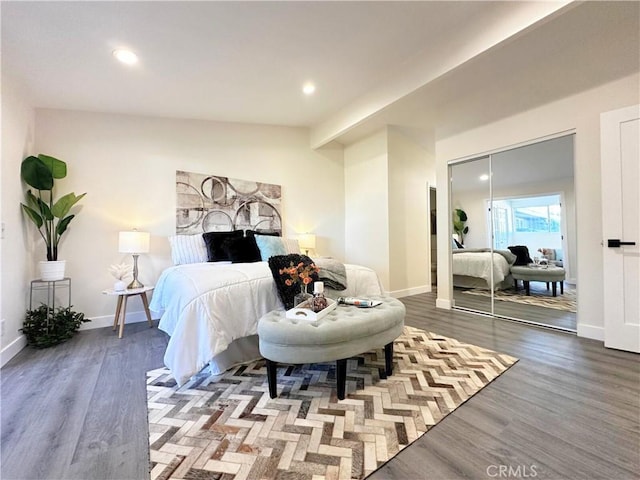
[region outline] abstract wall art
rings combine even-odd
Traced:
[[[227,231],[239,229],[249,229],[263,231],[282,231],[281,212],[281,186],[253,181],[242,180],[225,177],[181,171],[176,171],[176,234],[194,234],[212,231]]]

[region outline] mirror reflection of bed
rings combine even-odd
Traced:
[[[454,233],[452,240],[452,279],[455,307],[555,328],[576,331],[576,295],[575,274],[576,264],[575,213],[573,170],[573,134],[525,146],[450,164],[451,183],[451,210],[455,218],[456,209],[464,210],[466,218],[466,234]],[[515,265],[541,269],[538,275],[534,269],[531,277],[539,280],[529,281],[529,296],[525,291],[523,281],[515,282],[510,269]],[[564,270],[563,292],[556,282],[556,297],[553,296],[553,284],[543,281],[554,276],[546,274],[552,271],[561,278],[562,272],[560,268]],[[524,247],[530,256],[514,259],[510,247]],[[536,261],[544,265],[533,265]]]

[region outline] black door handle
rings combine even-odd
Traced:
[[[618,248],[623,245],[636,245],[636,242],[628,242],[622,241],[618,239],[608,239],[608,245],[606,245],[610,248]]]

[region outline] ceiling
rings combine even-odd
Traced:
[[[236,122],[309,127],[329,126],[315,146],[336,139],[347,144],[381,125],[392,124],[423,132],[434,127],[434,112],[442,111],[446,102],[453,122],[463,93],[496,83],[494,77],[481,68],[489,60],[497,68],[512,64],[520,76],[532,71],[543,94],[548,80],[528,67],[517,44],[560,16],[573,18],[582,7],[566,6],[567,1],[549,2],[330,2],[188,2],[184,1],[166,2],[1,2],[2,74],[23,85],[32,104],[36,107]],[[594,25],[592,14],[569,25],[573,29],[586,22],[589,28],[558,62],[562,62],[592,30],[607,28],[621,16],[607,15]],[[141,61],[132,67],[119,64],[111,55],[113,49],[126,46],[137,53]],[[587,72],[597,83],[603,76],[599,69],[588,65],[565,77],[569,88]],[[556,36],[543,47],[552,51],[564,43],[561,29],[556,27]],[[300,90],[305,81],[313,81],[318,88],[313,96],[304,96]],[[496,95],[508,88],[509,71],[505,71]],[[532,62],[538,70],[542,56],[536,51]],[[627,35],[629,21],[617,29]],[[604,47],[594,46],[599,57]],[[629,6],[621,13],[629,18]]]

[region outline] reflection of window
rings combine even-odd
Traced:
[[[552,232],[556,233],[560,232],[560,204],[554,204],[554,205],[522,207],[517,207],[513,208],[514,228],[515,232]]]
[[[495,204],[493,210],[494,248],[499,249],[505,249],[509,243],[509,224],[508,220],[509,212],[507,208]]]

